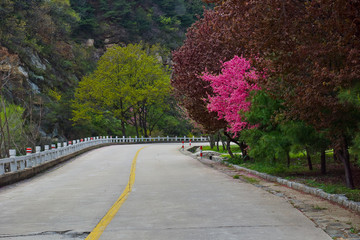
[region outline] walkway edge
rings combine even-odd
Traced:
[[[360,213],[360,202],[350,201],[346,196],[338,194],[330,194],[325,192],[321,189],[310,187],[306,185],[299,183],[291,181],[275,176],[260,172],[235,165],[223,161],[226,160],[219,156],[213,156],[207,159],[217,162],[223,162],[227,165],[233,167],[238,170],[244,171],[259,177],[268,181],[275,182],[293,189],[309,194],[319,197],[334,203],[342,206],[355,212]],[[191,156],[199,160],[201,159],[195,154],[191,154]]]

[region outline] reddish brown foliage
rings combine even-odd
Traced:
[[[175,63],[173,85],[178,93],[182,94],[184,104],[194,119],[205,125],[209,122],[204,103],[196,116],[192,108],[201,104],[201,99],[212,93],[207,84],[197,78],[207,67],[208,72],[218,73],[221,61],[228,60],[235,55],[242,55],[246,57],[257,55],[267,60],[266,65],[260,62],[258,68],[265,67],[273,70],[269,75],[268,80],[263,83],[263,87],[279,98],[283,99],[287,107],[286,115],[291,118],[301,119],[312,125],[317,129],[328,131],[334,147],[338,152],[339,157],[348,166],[347,142],[352,130],[356,130],[357,126],[359,109],[350,104],[342,102],[337,98],[340,90],[349,88],[359,81],[360,77],[360,0],[316,0],[310,1],[288,0],[207,0],[218,5],[214,11],[206,11],[204,19],[199,20],[189,31],[184,46],[173,55]],[[349,168],[345,167],[347,174],[351,175]],[[353,185],[348,181],[348,186]]]
[[[203,126],[207,131],[212,132],[225,127],[226,126],[225,122],[217,119],[218,118],[216,113],[209,113],[207,109],[204,100],[211,91],[209,87],[209,83],[201,80],[199,76],[206,68],[210,71],[219,71],[221,66],[220,58],[222,57],[223,52],[221,48],[224,48],[218,40],[209,36],[212,34],[216,16],[215,12],[207,11],[204,18],[200,20],[189,29],[187,35],[187,39],[182,47],[173,53],[174,69],[174,74],[172,80],[172,85],[179,100],[188,112],[190,117]]]
[[[288,116],[299,118],[306,121],[320,130],[326,129],[331,130],[331,135],[338,139],[344,129],[358,122],[351,113],[357,110],[350,105],[340,102],[337,97],[340,89],[351,87],[360,77],[360,1],[332,0],[319,0],[307,2],[291,0],[243,1],[229,0],[227,1],[211,1],[220,4],[216,9],[218,15],[224,16],[221,21],[227,26],[221,29],[219,35],[229,37],[220,41],[231,49],[237,49],[231,46],[235,44],[244,48],[243,54],[258,54],[263,58],[271,60],[274,71],[271,77],[264,84],[272,93],[283,99],[288,107]],[[219,28],[214,28],[213,31],[219,31]],[[238,54],[235,50],[234,54]]]

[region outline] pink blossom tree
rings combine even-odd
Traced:
[[[239,132],[245,128],[253,127],[248,124],[245,119],[243,119],[241,112],[248,112],[251,104],[249,98],[251,91],[261,90],[257,83],[260,77],[264,77],[255,68],[251,67],[251,62],[243,57],[236,56],[229,61],[223,63],[221,75],[213,75],[210,73],[206,72],[200,77],[205,81],[209,81],[215,95],[207,97],[208,104],[207,106],[209,110],[218,114],[219,119],[224,119],[229,125],[227,130],[236,136]]]

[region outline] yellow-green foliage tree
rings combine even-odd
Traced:
[[[103,124],[120,123],[122,134],[126,137],[126,130],[128,123],[134,126],[139,137],[140,133],[147,136],[155,121],[155,116],[150,114],[156,109],[166,108],[166,99],[169,95],[170,89],[170,72],[163,64],[160,58],[156,54],[157,46],[145,48],[142,44],[130,44],[125,47],[115,45],[107,50],[105,54],[101,57],[98,63],[97,68],[93,73],[83,78],[76,90],[73,106],[73,120],[76,125],[98,125],[102,122]]]

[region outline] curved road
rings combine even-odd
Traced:
[[[324,240],[332,239],[283,199],[273,195],[250,184],[238,182],[226,175],[210,168],[191,158],[180,153],[178,144],[149,144],[147,145],[123,145],[106,147],[91,151],[34,178],[0,189],[0,239],[29,240],[85,239],[117,200],[127,185],[133,159],[137,151],[144,146],[137,159],[135,182],[129,196],[103,233],[99,239],[118,240],[226,240],[245,239]]]

